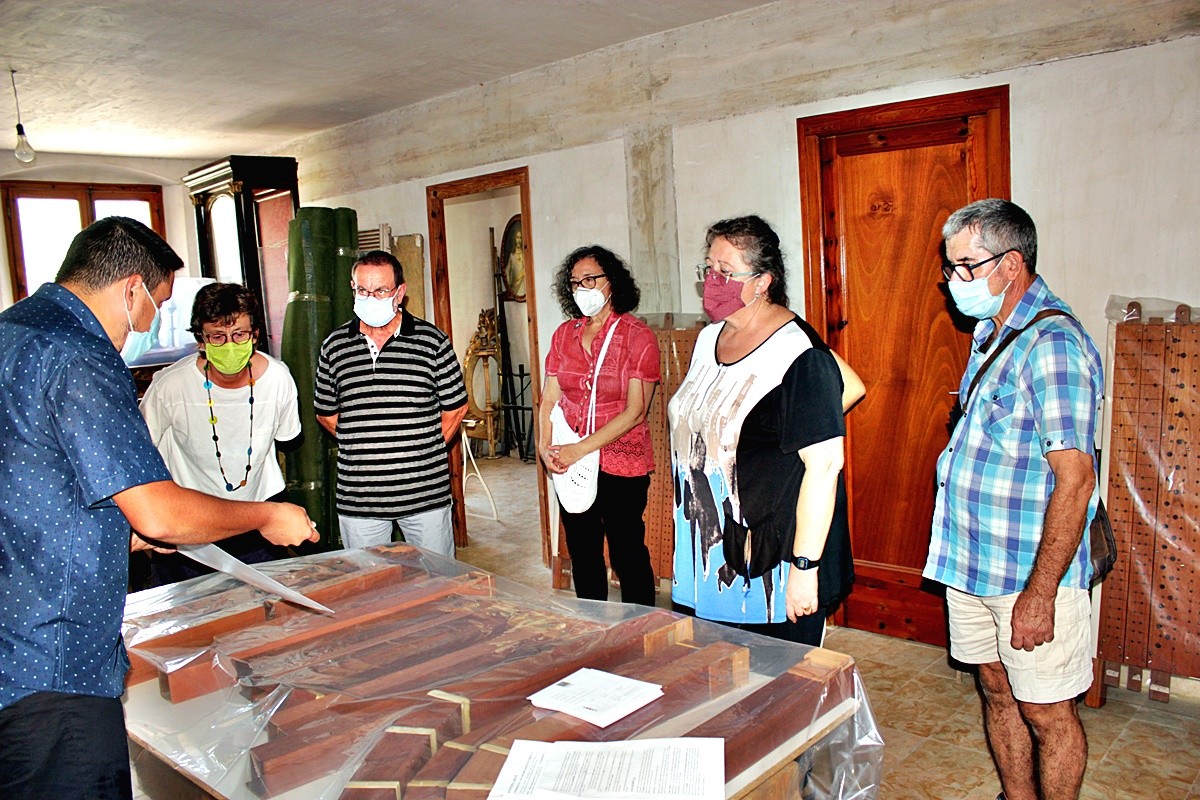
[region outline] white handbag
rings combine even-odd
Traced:
[[[570,513],[581,513],[591,507],[595,501],[600,467],[600,451],[597,449],[578,460],[563,473],[551,473],[552,480],[555,492],[564,510]],[[596,363],[593,376],[585,435],[581,436],[575,432],[567,421],[561,406],[561,401],[554,406],[550,414],[552,444],[560,446],[577,443],[595,431],[596,392],[600,370],[619,319],[614,321],[608,332]]]

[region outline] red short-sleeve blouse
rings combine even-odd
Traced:
[[[601,369],[597,391],[596,422],[597,430],[623,411],[627,404],[629,380],[636,379],[651,383],[660,382],[659,351],[655,334],[643,321],[631,315],[612,313],[593,339],[589,353],[582,346],[583,318],[568,320],[554,332],[545,365],[546,375],[556,377],[562,393],[561,405],[567,420],[578,433],[584,433],[595,363],[610,328],[619,321]],[[609,474],[626,477],[645,475],[653,471],[654,461],[649,430],[644,420],[619,438],[600,449],[600,469]]]

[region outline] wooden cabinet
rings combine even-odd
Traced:
[[[263,306],[267,327],[265,347],[278,358],[282,323],[288,295],[287,264],[288,226],[299,206],[297,163],[293,157],[234,156],[195,169],[183,178],[195,208],[202,275],[226,282],[242,283],[256,293]]]

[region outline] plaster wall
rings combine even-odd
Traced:
[[[396,184],[349,194],[310,199],[301,184],[302,202],[307,205],[356,208],[360,229],[388,223],[395,234],[416,233],[429,236],[425,191],[427,186],[523,166],[529,167],[531,202],[532,264],[527,263],[527,281],[532,280],[535,292],[540,362],[544,357],[551,334],[564,318],[551,289],[553,272],[564,257],[579,245],[600,243],[628,260],[630,251],[630,225],[627,202],[626,151],[623,141],[616,140],[535,155],[524,159],[480,164],[473,168],[437,174]],[[528,315],[536,310],[528,303],[508,305]],[[432,308],[431,281],[427,281],[426,308]],[[512,314],[508,321],[511,330],[521,322],[519,314]],[[479,307],[470,313],[470,328],[473,332]],[[452,309],[452,322],[457,326],[457,313]],[[452,277],[451,296],[458,291]],[[429,269],[428,246],[425,257]]]
[[[1029,211],[1039,228],[1039,269],[1055,292],[1067,301],[1099,344],[1108,338],[1104,310],[1109,295],[1162,297],[1200,306],[1200,271],[1190,265],[1186,254],[1200,252],[1200,185],[1194,179],[1195,154],[1200,138],[1200,37],[1007,71],[976,78],[923,84],[683,127],[675,130],[674,151],[682,294],[680,310],[699,314],[701,307],[691,268],[702,256],[704,229],[716,219],[754,212],[776,226],[790,264],[789,292],[794,309],[804,307],[797,150],[796,118],[1001,84],[1010,85],[1012,198]]]
[[[133,183],[162,185],[167,240],[184,261],[185,265],[181,273],[196,276],[200,274],[194,211],[182,178],[191,170],[203,165],[204,161],[114,157],[50,153],[39,153],[35,162],[27,166],[12,160],[12,164],[0,168],[0,180],[54,181],[88,183]],[[6,247],[0,247],[0,310],[12,304],[12,282]],[[0,215],[0,232],[5,222]]]

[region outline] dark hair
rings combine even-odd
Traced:
[[[788,301],[784,260],[778,236],[767,222],[756,215],[751,215],[718,221],[709,227],[706,236],[706,251],[717,237],[722,237],[741,252],[745,261],[756,274],[769,273],[773,278],[766,296],[771,303],[787,307]]]
[[[392,254],[382,250],[373,250],[360,255],[353,265],[351,271],[352,279],[360,265],[377,266],[390,266],[393,271],[395,283],[397,287],[404,285],[405,281],[402,266],[398,259]]]
[[[611,290],[611,303],[613,312],[624,313],[634,311],[640,302],[640,291],[627,265],[613,252],[599,245],[588,245],[575,250],[566,257],[559,267],[554,279],[554,292],[565,315],[572,318],[578,318],[583,316],[574,300],[570,285],[572,269],[579,262],[587,258],[593,258],[608,279]]]
[[[74,237],[55,279],[57,283],[76,283],[90,291],[100,291],[117,282],[134,275],[141,275],[148,290],[154,290],[174,272],[183,266],[182,260],[161,237],[141,222],[127,217],[112,216],[104,218],[90,225]]]
[[[263,331],[264,323],[261,305],[253,292],[242,285],[227,283],[212,283],[204,286],[197,292],[192,309],[189,331],[193,334],[198,342],[203,342],[203,325],[217,323],[224,325],[232,324],[237,316],[244,314],[248,316],[254,336],[261,338]]]
[[[996,256],[1013,249],[1021,254],[1030,276],[1036,274],[1037,246],[1036,226],[1026,211],[1010,201],[996,198],[989,198],[976,201],[955,211],[948,219],[942,229],[942,238],[948,240],[966,228],[978,233],[981,247]]]

